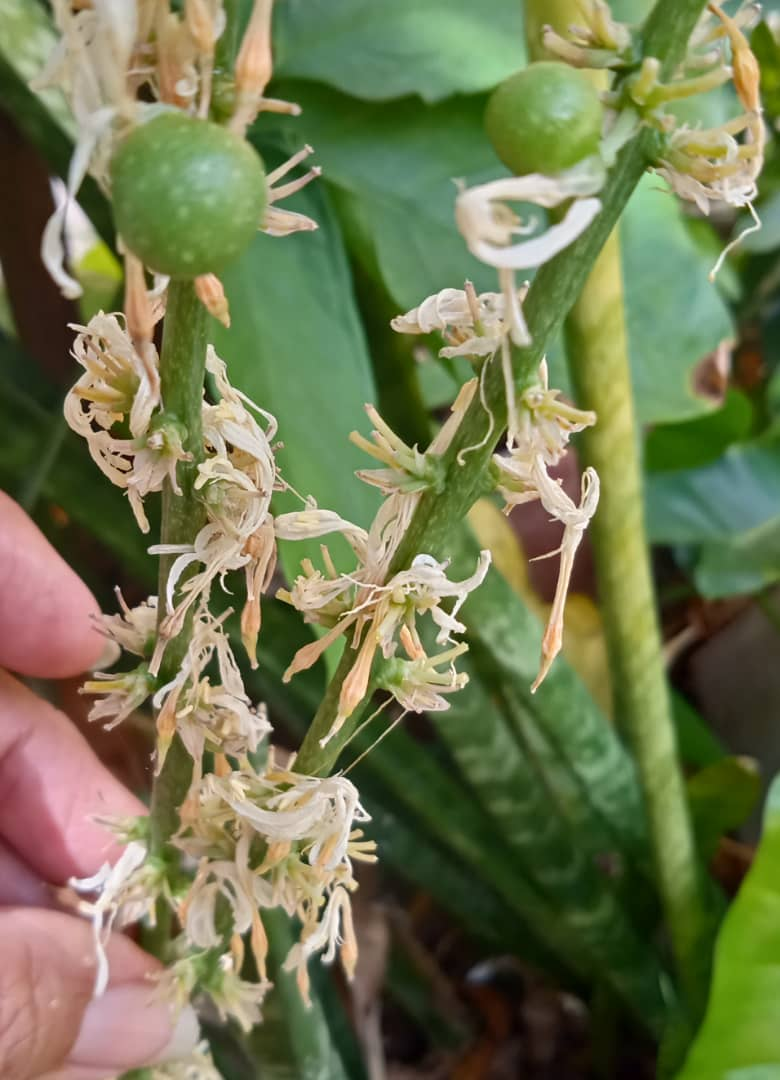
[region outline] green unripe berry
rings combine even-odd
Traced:
[[[566,170],[585,158],[597,152],[601,135],[603,111],[598,92],[583,72],[560,62],[540,60],[508,78],[496,88],[488,102],[485,114],[485,125],[488,136],[501,161],[517,175],[533,173],[553,174]]]
[[[151,269],[170,276],[188,278],[219,271],[247,247],[261,222],[267,201],[267,186],[262,160],[249,143],[221,126],[180,113],[163,113],[132,131],[115,152],[110,167],[114,212],[117,229],[127,246]]]

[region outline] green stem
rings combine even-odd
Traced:
[[[519,389],[533,379],[549,342],[559,330],[586,281],[592,267],[649,162],[657,156],[657,134],[645,128],[622,149],[600,196],[604,207],[588,230],[564,251],[537,271],[523,308],[533,342],[532,346],[513,350],[513,368]],[[506,425],[506,406],[502,373],[498,362],[493,361],[485,374],[484,391],[488,412],[477,397],[469,407],[447,452],[443,456],[445,479],[443,494],[425,491],[391,565],[391,573],[406,568],[418,552],[443,553],[449,532],[482,493],[491,487],[488,470],[493,450]],[[354,660],[354,652],[348,644],[324,699],[303,742],[296,765],[300,772],[323,773],[331,769],[343,744],[357,725],[360,713],[357,709],[343,726],[340,736],[321,748],[318,741],[329,732],[335,718],[340,687]],[[644,38],[646,54],[660,58],[664,72],[679,63],[691,32],[703,8],[704,0],[659,0],[647,22]],[[468,450],[462,465],[458,460],[459,453]],[[489,436],[490,414],[495,427]]]
[[[632,392],[619,239],[616,231],[608,238],[566,323],[565,332],[569,365],[578,405],[596,412],[599,421],[581,439],[583,465],[594,466],[601,479],[601,502],[589,530],[595,555],[600,603],[612,677],[615,713],[636,758],[650,823],[657,880],[682,986],[692,1014],[702,1010],[708,984],[713,928],[706,906],[702,877],[692,829],[668,691],[643,514],[642,474]],[[532,24],[549,20],[563,34],[575,19],[576,5],[572,0],[554,0],[552,14],[550,0],[529,0],[525,11]],[[656,9],[646,24],[646,34],[670,31],[668,21],[659,22]],[[669,72],[680,52],[679,47],[666,56],[665,72]],[[689,33],[687,22],[674,28],[676,37]],[[532,36],[528,43],[532,55],[539,50]],[[593,72],[593,79],[602,90],[601,76]]]
[[[176,495],[167,481],[163,490],[161,540],[162,544],[191,544],[206,520],[205,508],[194,492],[197,465],[204,458],[201,415],[206,348],[207,313],[195,295],[191,281],[172,281],[169,286],[160,362],[161,396],[166,413],[177,419],[184,429],[184,448],[193,457],[189,462],[179,462],[177,475],[182,495]],[[178,827],[178,810],[187,792],[193,763],[177,735],[169,748],[164,765],[154,782],[151,804],[151,846],[153,854],[162,855],[169,839]],[[191,621],[187,620],[182,630],[166,647],[160,674],[161,684],[173,677],[186,653],[191,633]],[[169,572],[175,556],[161,556],[159,571],[159,617],[165,614],[164,600]]]
[[[639,437],[633,406],[619,244],[615,233],[605,246],[566,324],[566,342],[577,405],[595,411],[599,422],[581,438],[583,464],[595,467],[601,479],[601,500],[589,530],[595,555],[600,604],[611,669],[616,716],[630,743],[637,763],[650,822],[657,880],[681,982],[690,1010],[695,1014],[703,1008],[708,982],[713,926],[705,901],[702,874],[691,825],[668,691],[644,521]]]

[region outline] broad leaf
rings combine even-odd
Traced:
[[[765,809],[763,834],[754,863],[724,921],[716,943],[713,979],[706,1016],[677,1080],[772,1080],[780,1075],[780,1028],[778,1006],[780,999],[780,780],[775,779],[769,790]]]
[[[594,814],[601,824],[595,835],[596,846],[609,837],[601,852],[618,851],[638,868],[648,867],[650,860],[647,826],[638,779],[632,759],[609,721],[594,703],[579,678],[561,656],[535,695],[529,690],[537,672],[541,648],[542,626],[521,600],[497,576],[489,575],[483,585],[472,593],[463,608],[473,649],[479,649],[480,665],[492,665],[492,682],[499,680],[512,687],[513,707],[526,723],[532,724],[554,753],[550,759],[575,782],[572,789],[553,783],[558,803],[568,791],[567,812],[573,825],[582,824],[582,815]],[[473,569],[475,543],[462,535],[453,539],[446,554],[453,557],[455,574]]]
[[[274,27],[275,63],[277,75],[319,81],[366,100],[385,100],[416,94],[431,103],[457,93],[469,93],[490,88],[525,64],[522,8],[520,0],[491,0],[489,10],[470,0],[397,0],[391,3],[378,3],[374,0],[289,0],[277,6]]]
[[[301,1076],[317,1080],[348,1080],[348,1075],[332,1037],[319,995],[314,990],[311,1006],[307,1008],[300,995],[294,974],[283,971],[284,961],[296,938],[289,918],[280,908],[262,912],[269,939],[269,976],[274,985],[263,1005],[263,1022],[255,1027],[247,1038],[247,1044],[261,1076],[272,1076],[277,1080],[298,1080]]]
[[[280,86],[279,91],[302,105],[303,113],[293,129],[314,146],[326,180],[357,198],[366,238],[389,293],[401,308],[411,308],[431,293],[472,278],[480,289],[495,288],[495,272],[470,256],[454,224],[455,179],[478,183],[505,174],[482,129],[483,97],[456,98],[428,107],[411,98],[385,105],[367,104],[320,86],[297,83]]]
[[[456,695],[448,712],[435,715],[437,731],[457,761],[477,802],[490,814],[503,841],[510,847],[524,876],[546,900],[559,923],[557,938],[578,962],[587,979],[605,983],[641,1022],[656,1032],[662,1028],[665,1010],[662,988],[664,976],[652,946],[640,934],[620,896],[624,875],[630,876],[636,889],[638,876],[591,804],[584,797],[576,775],[530,716],[523,725],[505,702],[512,690],[494,681],[481,682],[478,663],[461,660],[458,666],[471,674],[470,684]],[[538,935],[544,933],[529,909],[528,919]],[[569,810],[576,804],[576,824],[569,819]]]
[[[706,596],[715,597],[754,591],[780,579],[780,442],[776,434],[759,441],[731,446],[718,461],[700,468],[648,475],[646,493],[649,537],[655,543],[696,545],[694,575],[697,587]]]
[[[312,186],[299,196],[295,207],[318,221],[319,230],[279,239],[258,234],[247,253],[223,275],[233,323],[228,331],[214,323],[215,346],[227,363],[231,380],[239,389],[277,417],[283,447],[276,456],[284,479],[305,497],[311,495],[322,505],[363,526],[369,524],[379,500],[375,491],[356,479],[354,470],[366,464],[362,454],[348,441],[349,432],[362,424],[364,403],[374,400],[374,388],[365,340],[354,302],[351,278],[339,232],[324,188]],[[283,546],[282,559],[288,577],[294,576],[304,555],[319,557],[319,541]],[[291,510],[301,505],[288,495],[279,505]]]
[[[655,177],[645,177],[632,197],[621,221],[621,243],[634,397],[640,421],[648,423],[679,421],[711,409],[710,403],[695,394],[692,382],[693,367],[734,331],[725,303],[707,277],[714,259],[695,245],[686,227],[678,201],[666,191]]]
[[[650,472],[675,471],[686,468],[696,468],[715,462],[732,443],[744,441],[751,435],[755,418],[754,409],[747,394],[737,389],[730,389],[721,407],[701,417],[681,423],[659,425],[650,431],[645,442],[645,466]]]
[[[630,759],[611,726],[561,657],[536,697],[528,692],[539,656],[541,626],[494,568],[464,606],[472,653],[458,663],[471,674],[470,684],[451,700],[449,711],[433,716],[440,736],[449,748],[479,802],[495,821],[503,840],[513,849],[527,878],[548,900],[569,933],[589,977],[603,979],[651,1028],[660,1029],[665,1011],[662,992],[664,977],[654,953],[636,927],[650,916],[649,855],[637,778]],[[453,576],[462,576],[473,569],[477,546],[463,529],[448,538],[446,554],[453,562]]]

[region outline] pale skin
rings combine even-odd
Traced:
[[[128,816],[145,812],[141,803],[108,772],[67,717],[31,691],[19,678],[55,679],[78,675],[97,662],[106,643],[96,629],[97,604],[89,591],[17,505],[0,492],[0,684],[0,1076],[7,1080],[102,1080],[147,1063],[190,1052],[198,1031],[189,1009],[176,1026],[163,1003],[150,1001],[159,964],[125,936],[115,933],[109,945],[110,982],[105,996],[92,1001],[95,958],[91,924],[57,905],[54,887],[64,885],[69,877],[93,875],[105,861],[115,861],[121,850],[91,818],[94,814]]]

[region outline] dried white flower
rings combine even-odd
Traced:
[[[680,197],[695,203],[701,213],[708,215],[713,203],[749,209],[753,222],[725,247],[709,275],[714,279],[726,256],[747,234],[760,230],[761,224],[753,205],[757,192],[757,181],[763,167],[766,136],[760,93],[760,72],[758,63],[742,30],[754,13],[754,4],[743,5],[735,18],[726,15],[717,4],[711,3],[693,38],[694,47],[727,37],[731,48],[731,68],[725,67],[725,57],[718,57],[723,75],[731,73],[743,114],[715,128],[697,131],[681,124],[668,138],[668,145],[660,164],[654,171],[663,177]]]
[[[92,877],[80,879],[72,877],[67,884],[77,893],[97,893],[94,901],[79,900],[76,905],[77,911],[91,918],[94,933],[97,967],[94,995],[99,997],[107,987],[109,972],[105,948],[112,928],[128,925],[143,917],[154,918],[155,903],[161,887],[160,871],[147,863],[147,849],[145,844],[135,841],[128,844],[114,867],[107,863]]]
[[[157,770],[161,768],[174,733],[178,733],[198,768],[206,747],[219,752],[240,756],[254,752],[271,729],[264,706],[254,707],[246,694],[238,667],[221,624],[230,612],[225,613],[219,620],[212,618],[206,607],[201,607],[194,620],[193,632],[185,655],[174,678],[155,692],[153,703],[158,712]],[[212,658],[216,658],[219,681],[214,685],[204,673]]]
[[[311,666],[331,643],[341,634],[352,631],[351,645],[356,651],[355,661],[341,688],[338,716],[323,743],[332,738],[366,694],[373,658],[378,649],[386,659],[394,655],[402,629],[418,657],[425,655],[415,623],[418,615],[428,613],[438,628],[437,644],[451,643],[453,633],[464,633],[465,627],[456,618],[459,609],[469,593],[483,581],[490,563],[490,553],[482,550],[475,573],[465,581],[451,582],[446,574],[447,565],[426,554],[416,556],[410,568],[396,573],[384,584],[368,582],[361,586],[359,572],[345,577],[356,586],[353,605],[323,637],[299,650],[285,673],[285,682],[297,672]],[[305,594],[303,586],[282,598],[294,602]],[[445,610],[441,601],[452,597],[455,601],[450,611]],[[308,595],[311,596],[311,585],[308,581]]]
[[[499,276],[505,303],[505,316],[509,321],[509,336],[516,345],[529,345],[530,338],[517,298],[518,292],[514,279],[514,271],[540,266],[571,244],[591,223],[601,209],[600,200],[592,196],[602,188],[606,170],[599,158],[589,158],[568,171],[552,176],[537,174],[502,179],[461,190],[456,199],[455,208],[456,223],[470,250],[479,260],[502,271]],[[515,237],[530,231],[508,204],[517,201],[530,202],[548,209],[570,199],[574,199],[561,222],[551,226],[539,236],[515,243]]]
[[[444,359],[459,356],[475,357],[492,356],[497,351],[510,328],[506,315],[506,298],[503,293],[488,292],[477,295],[471,282],[466,282],[464,289],[446,289],[427,298],[416,308],[391,320],[391,328],[400,333],[425,334],[439,330],[449,344],[438,352]],[[527,291],[527,284],[516,291],[515,304],[521,305]]]
[[[302,919],[301,948],[292,950],[290,964],[298,968],[302,993],[306,987],[305,961],[308,955],[325,947],[332,959],[341,919],[349,923],[349,892],[356,887],[352,874],[352,859],[374,861],[374,846],[355,825],[369,820],[353,784],[344,777],[308,777],[275,767],[272,759],[263,775],[240,770],[223,776],[208,775],[197,785],[196,802],[175,844],[200,861],[196,879],[180,908],[187,934],[194,943],[205,948],[219,948],[226,931],[216,926],[216,904],[220,895],[226,899],[232,914],[232,930],[239,934],[251,929],[251,942],[260,973],[264,973],[267,944],[260,914],[261,909],[279,906]],[[349,971],[352,953],[342,954]]]
[[[319,177],[322,171],[320,167],[315,166],[308,170],[302,177],[278,186],[278,181],[282,179],[296,166],[314,152],[313,148],[307,145],[276,169],[271,171],[267,176],[268,188],[268,204],[263,221],[260,227],[263,232],[276,237],[286,236],[299,231],[311,231],[318,228],[317,222],[302,213],[277,208],[276,203],[295,194],[313,180]]]
[[[358,949],[352,916],[350,895],[344,887],[340,886],[335,888],[328,898],[324,911],[318,922],[305,926],[299,942],[293,946],[284,963],[284,971],[296,971],[298,987],[304,1002],[309,1003],[309,978],[307,970],[308,959],[319,952],[323,952],[323,963],[332,963],[338,951],[347,979],[353,977],[358,955]]]

